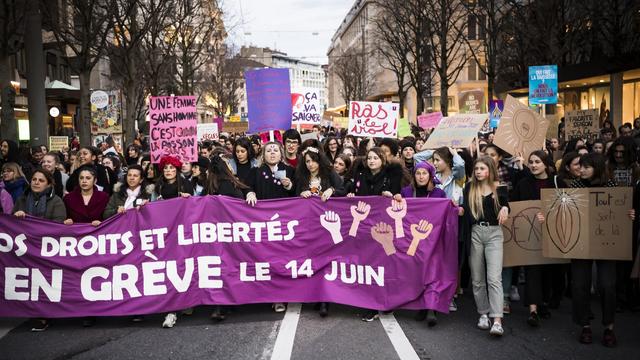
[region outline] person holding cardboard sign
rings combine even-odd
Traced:
[[[602,323],[605,327],[602,342],[606,347],[614,347],[618,344],[614,331],[614,320],[616,309],[616,260],[571,259],[572,283],[572,307],[573,319],[576,324],[582,327],[578,342],[590,345],[593,341],[590,318],[591,314],[590,305],[591,298],[592,270],[593,264],[595,261],[597,272],[597,281],[598,291],[601,297]],[[616,183],[608,178],[606,167],[605,158],[599,154],[592,153],[580,157],[581,174],[580,178],[575,180],[570,184],[570,188],[615,187]],[[635,212],[632,208],[627,214],[631,219],[635,219]],[[544,215],[540,213],[537,218],[542,222],[546,220]]]
[[[471,238],[471,248],[469,257],[474,297],[480,317],[477,326],[483,330],[490,330],[490,334],[496,336],[502,336],[504,332],[502,325],[503,307],[502,269],[504,236],[500,225],[507,220],[509,212],[508,197],[504,187],[499,186],[496,166],[493,160],[486,155],[476,160],[474,164],[474,171],[470,181],[464,188],[464,198],[463,202],[465,218],[465,225],[470,228]],[[494,318],[493,325],[490,324],[490,318]]]
[[[551,315],[548,309],[548,304],[551,300],[551,292],[553,272],[553,265],[530,265],[524,267],[527,281],[525,287],[525,302],[529,307],[530,314],[526,322],[531,326],[536,327],[540,325],[540,316],[545,318]],[[510,200],[514,201],[541,200],[540,190],[544,188],[555,188],[553,177],[554,169],[551,163],[551,159],[547,153],[541,150],[537,150],[530,154],[528,160],[529,175],[523,178],[516,184]]]

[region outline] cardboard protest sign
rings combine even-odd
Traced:
[[[289,74],[289,69],[281,69],[271,68],[267,69],[258,69],[245,72],[249,124],[249,133],[258,133],[273,130],[286,130],[291,128],[292,114],[291,92]]]
[[[474,89],[472,90],[468,90],[460,91],[458,95],[459,105],[459,113],[464,114],[479,114],[486,113],[486,104],[484,98],[484,90],[480,89]]]
[[[372,137],[379,137],[383,138],[387,137],[396,138],[398,130],[398,118],[399,108],[398,104],[392,103],[373,102],[351,101],[349,115],[348,133],[355,136]]]
[[[505,267],[562,263],[569,261],[561,259],[545,258],[542,253],[542,224],[537,220],[537,215],[541,210],[542,204],[540,200],[533,201],[509,202],[510,214],[508,219],[502,226],[504,236],[503,253],[503,266]]]
[[[318,134],[314,132],[307,132],[309,133],[305,133],[301,134],[301,140],[303,144],[306,140],[312,139],[313,140],[318,140]]]
[[[505,151],[512,155],[520,155],[526,160],[531,152],[542,149],[549,124],[548,120],[544,118],[513,97],[507,96],[499,127],[496,132],[494,140],[494,144],[498,146]]]
[[[557,189],[542,189],[541,193],[545,217],[545,223],[543,227],[543,255],[546,257],[574,259],[632,260],[632,222],[628,216],[628,212],[632,207],[632,201],[633,189],[629,187],[608,187],[604,188]]]
[[[49,136],[49,151],[62,151],[64,148],[69,146],[69,138],[66,136]]]
[[[556,104],[558,95],[558,72],[557,65],[547,65],[543,66],[529,66],[529,104]]]
[[[198,152],[197,149],[197,108],[195,96],[165,96],[155,97],[151,96],[149,100],[150,129],[149,138],[150,154],[152,163],[159,163],[161,158],[166,155],[170,155],[178,157],[182,162],[193,162],[197,161]]]
[[[487,120],[488,114],[459,114],[452,116],[443,118],[435,129],[430,135],[422,149],[435,149],[443,146],[448,147],[461,148],[469,146],[473,140],[478,136],[478,132],[483,126]]]
[[[565,140],[580,139],[584,139],[591,143],[599,137],[599,111],[595,108],[590,110],[580,110],[568,112],[565,117]]]
[[[417,117],[418,122],[418,126],[423,129],[429,129],[437,127],[437,126],[443,117],[442,113],[440,112],[436,112],[432,113],[422,114]]]
[[[92,92],[90,97],[91,111],[91,133],[94,135],[99,134],[122,133],[121,102],[120,90],[106,91],[98,90]]]
[[[320,105],[320,90],[311,88],[301,88],[291,92],[292,110],[292,122],[295,124],[320,124],[322,119]]]
[[[504,103],[503,100],[489,100],[489,121],[490,119],[489,127],[494,129],[498,128],[504,107]]]
[[[283,302],[330,302],[381,310],[429,308],[446,313],[457,287],[458,221],[457,208],[447,199],[407,199],[401,204],[403,211],[391,211],[399,206],[395,200],[379,196],[334,199],[325,203],[318,197],[263,200],[255,207],[247,206],[244,201],[224,196],[204,196],[157,201],[114,217],[96,227],[85,224],[67,225],[28,216],[25,220],[0,213],[0,317],[46,317],[117,316],[160,313],[205,304],[222,305]]]
[[[197,124],[197,132],[198,142],[217,140],[219,139],[219,131],[217,123],[209,123],[205,124]]]

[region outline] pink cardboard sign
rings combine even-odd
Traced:
[[[443,117],[442,113],[440,112],[433,112],[435,113],[422,114],[417,117],[418,121],[418,125],[423,129],[427,129],[436,128],[440,122]]]
[[[196,100],[195,96],[163,96],[159,97],[150,97],[149,104],[150,128],[150,153],[152,163],[159,163],[162,157],[168,155],[176,156],[183,162],[193,162],[197,161],[197,115]]]

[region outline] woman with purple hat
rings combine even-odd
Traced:
[[[436,170],[434,166],[428,162],[423,161],[416,164],[414,168],[414,173],[412,185],[402,189],[401,193],[402,197],[416,197],[439,198],[446,198],[446,193],[436,185],[442,184],[436,176]]]
[[[402,189],[401,194],[403,198],[409,198],[413,197],[424,198],[447,198],[446,193],[441,189],[436,186],[442,183],[436,176],[436,170],[434,166],[428,162],[424,161],[417,163],[414,167],[412,184]],[[434,310],[428,309],[418,311],[416,318],[417,320],[422,321],[426,319],[429,327],[435,326],[437,323],[437,318]]]

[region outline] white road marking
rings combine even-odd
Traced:
[[[278,332],[279,327],[281,322],[276,321],[273,325],[270,333],[267,339],[265,340],[266,346],[261,357],[260,356],[260,360],[267,360],[271,358],[271,356],[273,349],[273,345],[275,344],[275,340]]]
[[[379,318],[381,323],[400,359],[401,360],[420,360],[420,359],[392,313],[386,314],[380,313]]]
[[[287,360],[291,358],[297,327],[302,307],[300,303],[289,303],[284,317],[281,323],[280,328],[275,343],[271,357],[272,360]]]

